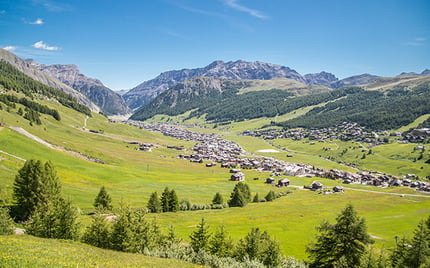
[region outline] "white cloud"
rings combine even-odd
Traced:
[[[40,18],[39,18],[33,22],[31,22],[31,24],[40,25],[44,24],[44,21]]]
[[[261,19],[267,19],[268,17],[259,11],[247,7],[239,4],[237,0],[224,0],[224,3],[231,8],[235,9],[235,10],[247,13],[252,16]]]
[[[7,46],[2,48],[5,50],[10,51],[14,51],[18,48],[15,46]]]
[[[34,49],[35,48],[44,50],[53,51],[59,50],[59,47],[51,46],[48,45],[42,41],[40,41],[33,44]]]
[[[6,14],[6,11],[4,10],[0,10],[0,15]]]

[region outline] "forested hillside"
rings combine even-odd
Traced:
[[[309,128],[316,127],[316,128],[333,126],[345,121],[357,123],[367,128],[375,130],[384,130],[395,129],[413,122],[417,118],[422,115],[430,113],[430,87],[427,83],[415,87],[411,90],[404,88],[398,88],[390,90],[384,93],[377,91],[366,91],[362,90],[343,98],[327,104],[321,107],[316,107],[304,115],[279,124],[287,128],[302,127]]]
[[[76,99],[72,96],[59,90],[49,87],[39,82],[34,80],[18,70],[10,64],[4,61],[0,61],[0,83],[6,91],[13,91],[21,93],[28,97],[32,99],[42,96],[49,98],[55,99],[64,106],[68,107],[85,114],[91,117],[91,112],[89,108],[83,105],[78,103]],[[13,98],[9,98],[8,101],[11,102],[18,102]]]

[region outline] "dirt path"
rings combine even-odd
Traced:
[[[74,151],[66,149],[63,147],[54,145],[32,134],[28,132],[24,129],[20,127],[17,127],[9,126],[9,128],[33,140],[49,148],[67,153],[67,154],[92,162],[100,162],[98,161],[97,161],[91,157],[81,153]],[[25,159],[11,155],[11,156],[15,157],[24,161],[26,161]]]

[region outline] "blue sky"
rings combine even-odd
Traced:
[[[384,76],[393,76],[405,71],[420,72],[430,67],[430,1],[426,0],[269,0],[63,0],[0,0],[0,47],[5,48],[23,58],[32,58],[43,64],[76,64],[85,75],[97,78],[114,90],[129,89],[146,80],[152,79],[162,72],[175,69],[203,67],[215,60],[232,61],[238,60],[270,62],[290,67],[303,74],[324,71],[333,72],[339,79],[364,72]]]

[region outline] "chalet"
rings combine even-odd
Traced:
[[[311,190],[314,191],[321,190],[323,188],[323,184],[317,181],[314,181],[311,185]]]
[[[274,183],[275,179],[271,177],[270,177],[266,179],[266,183],[269,184],[270,184]]]
[[[344,192],[344,188],[341,186],[334,186],[333,188],[333,192],[337,193],[342,192]]]
[[[241,170],[242,169],[230,169],[230,173],[239,173]]]
[[[233,174],[232,174],[230,178],[231,181],[243,181],[245,180],[245,176],[244,173],[240,172],[238,172]]]
[[[290,182],[290,180],[286,178],[282,178],[284,179],[280,179],[277,184],[278,187],[285,187],[289,186]]]

